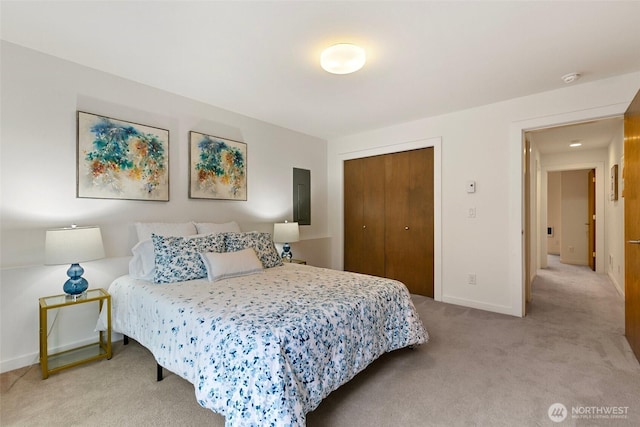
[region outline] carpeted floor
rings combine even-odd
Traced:
[[[640,367],[624,337],[624,302],[605,276],[595,274],[585,267],[563,265],[551,256],[549,269],[540,271],[533,288],[533,300],[527,317],[521,319],[437,302],[417,295],[413,299],[432,340],[416,350],[402,350],[383,356],[350,382],[331,394],[316,410],[308,414],[307,426],[355,427],[362,426],[453,426],[640,425]],[[93,363],[56,374],[43,381],[37,365],[1,375],[0,422],[1,426],[224,426],[224,418],[196,404],[192,385],[173,374],[167,374],[162,382],[155,382],[155,361],[147,350],[133,342],[125,347],[117,342],[112,360]],[[549,418],[549,407],[556,403],[564,404],[566,419],[558,425]]]

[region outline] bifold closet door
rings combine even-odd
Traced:
[[[384,207],[385,164],[383,155],[344,161],[344,270],[383,277],[385,276]]]
[[[404,283],[411,293],[433,297],[434,269],[434,219],[433,147],[385,155],[385,277],[396,279]]]

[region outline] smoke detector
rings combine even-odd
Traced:
[[[565,82],[563,83],[569,84],[574,82],[580,78],[581,76],[579,73],[575,72],[571,73],[569,73],[562,76],[561,79]]]

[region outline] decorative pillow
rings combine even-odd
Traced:
[[[132,249],[133,257],[130,261],[129,266],[129,275],[134,278],[137,279],[152,281],[154,280],[155,266],[155,255],[153,243],[151,239],[146,239],[136,244]]]
[[[258,273],[262,271],[263,267],[253,248],[249,248],[235,252],[219,253],[212,252],[199,254],[206,268],[208,280],[214,282],[222,279]]]
[[[241,232],[239,225],[234,221],[219,224],[217,223],[194,223],[198,234],[220,233],[223,232]]]
[[[224,252],[224,234],[211,234],[203,236],[182,237],[170,236],[160,236],[153,233],[152,238],[155,254],[155,264],[154,283],[170,283],[202,278],[207,277],[206,269],[199,254],[205,252]]]
[[[269,268],[283,265],[282,261],[277,252],[270,233],[266,232],[261,232],[254,231],[242,233],[225,233],[225,252],[234,252],[251,247],[254,249],[264,268]]]
[[[181,223],[162,223],[158,222],[154,223],[147,223],[138,222],[134,223],[136,230],[139,242],[149,239],[151,239],[153,233],[162,236],[190,236],[198,234],[195,226],[193,222]]]

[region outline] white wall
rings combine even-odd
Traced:
[[[524,313],[522,230],[522,131],[551,125],[566,124],[596,118],[622,114],[640,86],[640,72],[624,76],[571,86],[562,89],[440,116],[422,119],[369,132],[330,140],[328,145],[330,230],[332,237],[332,267],[341,268],[343,260],[342,205],[342,161],[346,153],[384,148],[390,150],[397,144],[437,137],[441,138],[441,205],[442,228],[441,263],[442,301],[520,316]],[[465,182],[472,179],[477,181],[477,192],[472,195],[465,192]],[[477,273],[477,285],[467,285],[467,273]],[[476,207],[477,216],[473,219],[467,218],[468,207]]]
[[[605,216],[605,223],[607,231],[607,243],[605,255],[606,269],[607,273],[621,295],[624,295],[625,282],[624,267],[625,249],[624,234],[624,197],[622,197],[623,182],[622,177],[622,173],[624,149],[624,128],[622,125],[611,143],[608,151],[606,168],[608,172],[606,179]],[[618,164],[618,200],[614,201],[609,198],[609,191],[611,184],[611,170],[612,166]]]
[[[237,220],[243,229],[272,230],[273,222],[292,218],[292,167],[311,169],[312,225],[301,227],[301,242],[291,245],[296,257],[307,259],[311,265],[328,266],[330,261],[327,208],[327,142],[321,140],[52,57],[2,41],[1,158],[1,191],[0,372],[34,363],[38,352],[38,297],[61,293],[67,266],[43,266],[45,229],[76,223],[80,225],[96,224],[102,228],[107,259],[83,264],[91,287],[107,287],[113,278],[127,272],[130,249],[135,242],[134,221],[198,221],[221,222]],[[170,202],[153,202],[76,198],[76,110],[85,111],[166,129],[170,131]],[[191,130],[245,142],[248,148],[248,201],[192,200],[188,198],[188,134]],[[51,337],[60,347],[87,339],[86,333],[80,332],[61,339]],[[59,329],[74,332],[60,317]],[[212,86],[225,83],[212,81]]]
[[[573,171],[563,171],[561,185],[561,217],[563,233],[563,238],[561,242],[560,260],[562,263],[580,265],[588,265],[588,218],[588,170],[575,170]]]
[[[547,178],[547,222],[546,227],[553,227],[553,236],[547,236],[547,253],[549,254],[560,255],[561,248],[560,243],[562,239],[562,224],[561,220],[562,216],[561,211],[561,195],[562,173],[558,171],[554,172],[549,172]]]

